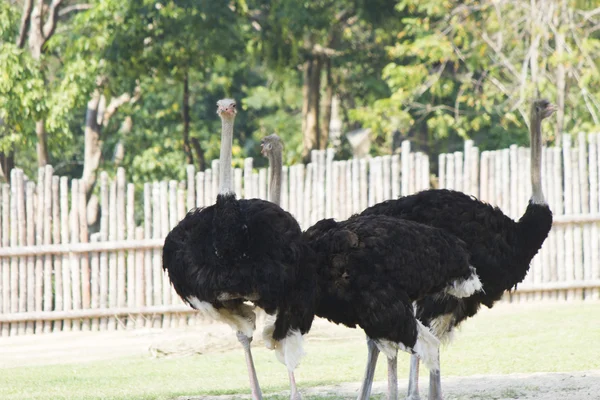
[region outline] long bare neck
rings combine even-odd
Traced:
[[[280,206],[281,196],[281,185],[282,163],[282,152],[276,149],[268,155],[269,163],[271,169],[270,190],[270,201]]]
[[[231,170],[232,150],[232,143],[234,119],[222,118],[222,130],[220,154],[219,162],[220,168],[220,186],[219,193],[221,194],[234,193]]]
[[[534,112],[532,112],[530,126],[531,171],[531,177],[532,191],[531,202],[535,204],[547,204],[543,193],[541,176],[542,166],[542,135],[541,128],[542,120],[541,116]]]

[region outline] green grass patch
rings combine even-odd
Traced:
[[[483,310],[480,315],[465,323],[452,345],[442,350],[442,376],[466,376],[478,374],[498,374],[540,372],[579,371],[599,368],[600,340],[600,303],[576,304],[523,305],[500,306],[492,310]],[[0,369],[0,399],[7,400],[68,400],[115,399],[123,400],[156,399],[172,399],[178,396],[248,393],[248,380],[242,351],[237,349],[219,353],[168,359],[133,358],[75,364]],[[306,347],[307,355],[297,371],[297,380],[300,388],[361,380],[366,356],[366,346],[362,331],[344,330],[344,338],[309,336]],[[268,350],[255,346],[253,352],[262,389],[266,394],[288,389],[287,372]],[[401,382],[408,377],[408,355],[402,352],[399,356],[399,378]],[[386,362],[380,357],[375,380],[386,380]]]

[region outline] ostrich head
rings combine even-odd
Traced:
[[[217,102],[218,110],[217,108],[217,114],[223,119],[230,119],[230,120],[234,119],[237,113],[235,100],[231,99],[222,99]]]
[[[282,153],[283,149],[283,143],[277,134],[273,134],[263,138],[261,141],[261,154],[266,157],[275,152]]]
[[[538,99],[533,102],[531,120],[534,121],[540,121],[551,116],[557,109],[557,106],[553,104],[549,101],[545,99]]]

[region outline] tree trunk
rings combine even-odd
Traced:
[[[204,171],[206,168],[206,164],[205,155],[203,150],[197,138],[191,138],[191,143],[194,149],[195,154],[198,161],[198,167],[200,171]]]
[[[11,150],[7,153],[0,152],[0,181],[7,182],[5,183],[10,183],[10,172],[14,167],[14,151]]]
[[[333,94],[333,84],[331,70],[331,59],[328,58],[325,62],[325,71],[326,75],[325,80],[325,94],[323,106],[323,118],[320,131],[320,135],[318,139],[318,148],[322,150],[326,149],[328,142],[330,130],[330,126],[332,114]]]
[[[101,96],[100,92],[97,88],[93,93],[87,107],[86,118],[84,152],[84,164],[82,178],[86,186],[86,195],[89,197],[91,191],[96,181],[96,174],[100,164],[101,158],[102,142],[100,139],[100,125],[98,122],[98,112]]]
[[[189,94],[189,75],[187,70],[184,75],[183,82],[183,104],[182,108],[183,130],[183,142],[184,150],[186,157],[186,164],[194,164],[192,149],[191,149],[189,133],[190,133],[190,117]]]
[[[310,69],[308,92],[308,104],[307,108],[305,129],[303,133],[304,142],[303,155],[304,162],[309,162],[310,152],[318,146],[319,130],[319,113],[320,91],[320,81],[322,64],[319,58],[312,59],[312,65]]]
[[[38,167],[43,167],[48,164],[49,157],[48,153],[47,142],[47,135],[45,129],[45,124],[44,119],[36,122],[37,147]]]

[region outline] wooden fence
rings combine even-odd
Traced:
[[[109,330],[142,327],[170,327],[198,322],[194,312],[179,299],[162,270],[161,254],[164,237],[189,209],[213,204],[218,188],[218,162],[213,160],[212,168],[198,172],[188,165],[186,180],[145,183],[143,193],[136,193],[133,184],[127,182],[124,169],[119,169],[113,181],[103,172],[99,178],[101,215],[99,232],[89,232],[83,181],[54,176],[51,165],[40,169],[37,182],[29,181],[19,169],[11,171],[11,185],[2,185],[0,201],[0,332],[1,336],[73,330]],[[565,136],[562,147],[544,149],[544,190],[555,215],[554,227],[540,254],[535,258],[526,280],[507,300],[550,299],[600,299],[599,208],[599,135],[579,135],[577,148],[572,146],[569,136]],[[404,142],[400,154],[372,158],[334,161],[332,151],[313,151],[311,164],[284,167],[282,205],[296,217],[304,228],[325,217],[345,218],[375,203],[429,188],[431,179],[428,156],[410,150],[410,142]],[[480,153],[469,140],[464,151],[439,156],[439,186],[465,191],[500,207],[510,216],[518,218],[525,208],[530,194],[528,149],[513,146],[509,149]],[[242,169],[233,169],[237,196],[268,198],[268,170],[253,169],[253,159],[246,159]],[[136,212],[136,196],[140,196],[143,209]]]

